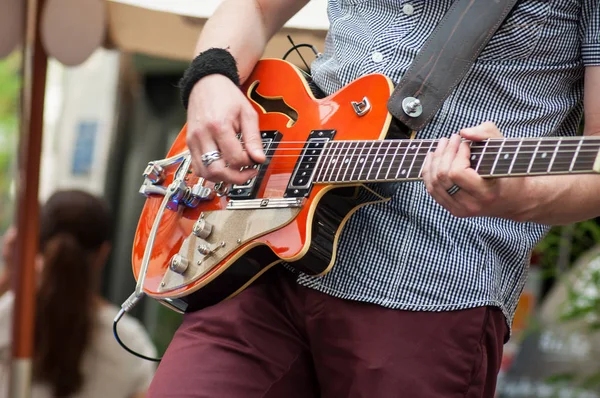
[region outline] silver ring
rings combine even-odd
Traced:
[[[211,151],[205,153],[201,155],[201,160],[204,166],[207,167],[215,161],[221,159],[221,153],[218,151]]]
[[[447,193],[451,196],[458,192],[460,189],[461,188],[457,185],[455,184],[448,189],[447,188]]]

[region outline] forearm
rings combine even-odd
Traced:
[[[600,175],[592,174],[588,175],[574,175],[530,177],[521,179],[522,184],[515,182],[512,186],[511,198],[506,200],[514,203],[512,207],[514,211],[510,218],[520,221],[531,221],[543,224],[554,225],[564,225],[600,216]]]
[[[284,24],[290,18],[306,4],[309,0],[225,0],[205,24],[196,46],[196,54],[211,48],[227,48],[236,59],[240,76],[242,82],[246,79],[263,53],[267,43],[272,37]]]

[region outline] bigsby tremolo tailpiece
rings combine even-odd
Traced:
[[[166,195],[167,191],[166,187],[162,185],[166,177],[165,168],[180,164],[176,174],[181,172],[184,160],[190,156],[188,150],[175,156],[166,159],[153,161],[149,162],[143,174],[144,181],[139,190],[140,193],[147,197],[154,195]],[[195,208],[203,201],[212,199],[214,195],[214,190],[204,185],[205,179],[200,177],[196,184],[190,187],[185,184],[187,174],[189,170],[189,165],[183,173],[183,178],[178,182],[178,186],[175,192],[172,196],[172,201],[178,204],[182,204],[191,208]]]
[[[162,220],[165,210],[171,202],[178,203],[178,199],[182,197],[182,191],[187,188],[185,181],[189,169],[191,164],[191,158],[189,151],[180,155],[161,161],[163,163],[158,165],[160,168],[154,168],[150,170],[150,164],[146,171],[158,171],[156,174],[145,172],[145,185],[148,182],[154,186],[151,181],[153,180],[157,183],[164,181],[164,175],[160,169],[174,164],[180,162],[179,168],[175,174],[173,181],[167,188],[161,187],[164,191],[164,197],[158,210],[148,237],[142,260],[141,267],[137,280],[135,295],[140,297],[143,293],[143,288],[157,232]]]

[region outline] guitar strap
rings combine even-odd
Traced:
[[[455,0],[426,42],[413,62],[396,87],[387,104],[389,112],[412,130],[417,131],[423,128],[437,112],[444,101],[466,74],[475,60],[519,0]]]

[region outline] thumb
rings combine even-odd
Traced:
[[[493,122],[488,121],[476,126],[462,129],[460,132],[461,137],[468,140],[475,141],[481,141],[486,139],[495,138],[499,138],[504,137],[500,131]]]

